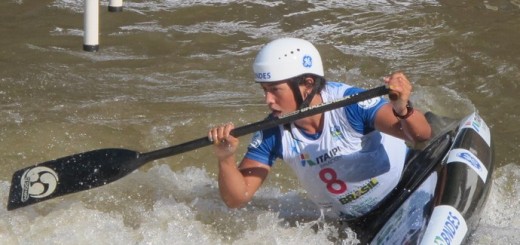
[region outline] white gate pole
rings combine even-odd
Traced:
[[[99,0],[85,0],[84,13],[84,38],[83,49],[84,51],[95,52],[99,50]]]
[[[109,0],[109,4],[108,9],[109,12],[119,12],[123,11],[123,0]]]

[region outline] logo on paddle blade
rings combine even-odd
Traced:
[[[24,202],[31,198],[42,198],[51,195],[55,190],[57,186],[58,180],[58,176],[55,171],[47,167],[35,167],[25,171],[21,178],[21,182],[22,192],[21,201]]]

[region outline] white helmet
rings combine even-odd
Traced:
[[[253,69],[255,74],[255,82],[276,82],[296,77],[305,74],[312,74],[323,77],[324,75],[322,61],[318,50],[309,42],[305,40],[296,38],[282,38],[273,41],[264,46],[257,55],[253,65]]]

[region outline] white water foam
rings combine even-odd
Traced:
[[[215,176],[203,169],[191,167],[175,173],[165,164],[155,166],[146,172],[137,171],[114,183],[92,190],[66,196],[11,211],[5,210],[10,182],[0,181],[0,196],[3,201],[0,208],[0,238],[4,244],[200,244],[332,244],[331,238],[337,237],[337,232],[333,226],[318,221],[318,210],[301,193],[293,191],[283,194],[278,187],[265,187],[247,208],[235,210],[226,208],[219,197]],[[519,192],[520,167],[510,164],[497,170],[489,200],[483,214],[480,226],[471,239],[470,244],[488,244],[496,242],[500,244],[513,244],[520,238],[519,221],[516,217],[520,214]],[[312,228],[318,223],[320,227],[317,232]],[[345,242],[356,244],[353,238]]]
[[[470,239],[470,244],[517,244],[520,239],[520,208],[520,166],[513,164],[509,164],[503,167],[498,168],[494,174],[493,185],[486,206],[483,211],[479,227]]]

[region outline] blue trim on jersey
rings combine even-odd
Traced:
[[[300,130],[300,133],[305,137],[312,140],[316,140],[317,139],[321,136],[322,132],[318,132],[313,134],[309,133],[304,130]]]
[[[377,112],[387,101],[381,97],[378,103],[370,108],[366,109],[362,108],[358,103],[344,107],[345,113],[347,114],[348,120],[352,128],[357,132],[365,135],[375,130],[374,121],[375,123],[375,117]],[[366,90],[359,88],[353,87],[345,90],[344,96],[348,96],[359,93]]]
[[[281,135],[279,127],[272,127],[274,128],[267,129],[262,131],[262,143],[257,147],[253,147],[250,145],[245,156],[245,158],[251,159],[267,165],[272,166],[276,158],[282,158]],[[276,151],[278,152],[271,152]]]

